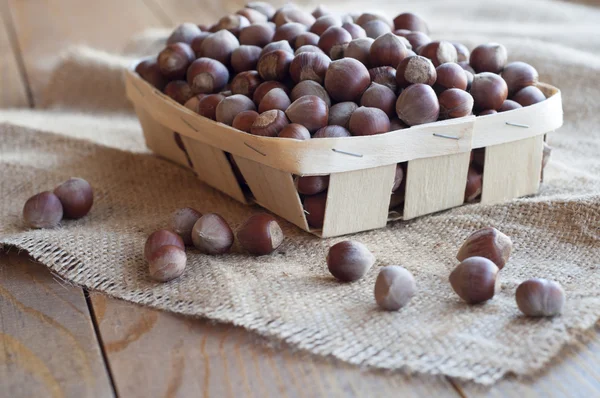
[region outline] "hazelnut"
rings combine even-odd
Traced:
[[[444,41],[434,41],[424,45],[418,49],[418,54],[425,57],[430,59],[435,67],[436,67],[444,63],[453,62],[457,62],[458,55],[455,47],[450,42]]]
[[[366,32],[362,27],[354,23],[349,22],[345,22],[347,23],[342,24],[342,28],[343,28],[349,32],[353,40],[361,38],[365,38],[367,37]]]
[[[430,37],[426,34],[422,32],[408,32],[408,33],[398,34],[401,36],[407,39],[411,45],[412,49],[416,51],[420,47],[426,45],[432,41]]]
[[[171,216],[170,226],[172,230],[181,237],[185,245],[192,245],[192,231],[193,227],[196,221],[203,215],[195,209],[188,207],[177,209]]]
[[[232,123],[232,127],[245,132],[250,133],[251,127],[256,119],[259,115],[257,112],[249,110],[251,111],[243,111],[236,115]]]
[[[436,94],[432,87],[424,84],[413,84],[409,86],[400,94],[396,103],[396,111],[399,118],[405,123],[410,126],[433,122],[438,119],[440,107]]]
[[[442,92],[438,97],[440,109],[439,119],[444,120],[442,119],[458,118],[470,115],[472,111],[474,102],[472,96],[467,92],[457,88],[452,88]]]
[[[464,203],[470,203],[476,201],[480,196],[482,192],[482,179],[483,175],[478,169],[478,168],[471,165],[468,170],[467,181],[465,190]]]
[[[345,58],[331,62],[325,76],[325,87],[332,98],[339,102],[357,100],[371,83],[370,75],[366,67],[360,62],[351,58]]]
[[[290,64],[294,57],[293,53],[282,50],[275,50],[264,55],[259,59],[257,69],[261,77],[265,80],[272,80],[283,81],[288,77]]]
[[[309,32],[303,32],[296,37],[293,47],[297,49],[298,49],[303,46],[308,45],[317,46],[319,40],[319,36],[313,33]]]
[[[59,224],[63,217],[63,206],[58,196],[51,192],[45,191],[33,196],[27,200],[23,208],[23,219],[26,225],[33,228],[54,228]]]
[[[297,189],[299,193],[307,195],[314,195],[323,192],[328,189],[329,183],[329,176],[305,176],[303,177],[298,177],[296,181]]]
[[[543,316],[548,317],[558,315],[562,312],[562,309],[566,300],[564,291],[560,284],[554,281],[538,278],[533,278],[521,283],[517,288],[515,297],[519,309],[527,316],[539,317]]]
[[[389,25],[383,21],[379,20],[373,20],[361,25],[360,26],[364,29],[367,36],[368,37],[375,39],[387,33],[391,33],[391,29]]]
[[[311,133],[327,125],[328,119],[328,108],[326,103],[320,97],[312,95],[306,95],[295,100],[288,108],[285,113],[291,122],[300,124],[306,127]]]
[[[408,128],[410,126],[408,126],[397,117],[392,117],[390,120],[390,131],[394,131]]]
[[[201,32],[199,35],[194,38],[190,45],[196,57],[197,58],[198,58],[202,57],[201,52],[201,47],[202,43],[206,37],[207,37],[212,33],[206,32]]]
[[[295,123],[291,123],[284,127],[279,133],[278,137],[283,138],[287,138],[301,140],[306,140],[311,138],[310,132],[304,126]]]
[[[507,50],[503,45],[496,43],[490,43],[486,44],[480,45],[473,49],[470,55],[469,62],[475,71],[476,73],[489,72],[498,74],[503,70],[507,62]]]
[[[376,83],[372,83],[369,87],[363,94],[360,101],[360,105],[363,107],[371,107],[380,109],[385,112],[388,118],[395,115],[395,105],[397,98],[394,92],[389,88],[383,85]]]
[[[267,93],[273,89],[278,88],[283,90],[287,94],[289,94],[289,90],[283,83],[275,81],[267,81],[262,83],[258,86],[254,92],[253,99],[256,105],[259,105],[263,98]]]
[[[308,53],[302,53],[295,56],[290,65],[289,72],[292,79],[296,84],[305,80],[312,80],[320,84],[323,83],[327,69],[331,61],[327,56],[323,54],[306,52]]]
[[[507,86],[504,80],[499,75],[489,72],[484,72],[475,75],[470,92],[474,99],[475,109],[482,110],[490,109],[495,110],[499,109],[507,98]]]
[[[446,63],[437,67],[436,70],[437,79],[433,87],[438,94],[447,89],[454,88],[462,90],[466,90],[468,82],[466,73],[457,63]]]
[[[539,75],[536,69],[527,63],[521,62],[511,62],[504,68],[501,74],[502,78],[506,81],[508,89],[508,95],[512,96],[520,90],[528,86],[536,85],[539,80]]]
[[[239,43],[242,45],[250,45],[254,46],[263,47],[272,42],[275,33],[275,29],[270,25],[266,23],[259,23],[248,26],[242,29],[239,36]]]
[[[245,5],[246,8],[249,8],[257,11],[263,14],[264,15],[269,19],[270,19],[274,16],[275,12],[274,8],[270,3],[266,2],[257,1],[255,2],[250,2]]]
[[[162,92],[164,88],[168,81],[162,74],[156,60],[149,60],[151,59],[140,62],[136,67],[135,72],[143,79]]]
[[[225,98],[216,106],[216,121],[231,126],[234,118],[240,112],[248,110],[256,110],[254,103],[247,96],[236,94]]]
[[[334,26],[341,27],[342,25],[341,19],[333,15],[326,15],[318,18],[315,22],[310,28],[310,32],[320,36],[329,28]]]
[[[465,71],[469,72],[474,75],[476,74],[474,70],[467,61],[459,61],[457,64],[462,67]]]
[[[349,42],[344,52],[344,56],[350,58],[356,59],[362,63],[367,67],[371,66],[370,65],[370,49],[375,39],[364,37],[366,38],[361,38],[355,39]]]
[[[193,226],[191,234],[194,246],[203,253],[212,255],[223,254],[229,251],[234,242],[234,235],[226,220],[220,215],[213,213],[209,213],[201,216]]]
[[[388,18],[387,17],[380,14],[372,13],[364,13],[360,15],[355,19],[355,23],[363,27],[364,29],[364,25],[369,22],[376,20],[384,22],[390,29],[393,27],[393,22]]]
[[[370,64],[373,66],[390,66],[397,67],[400,62],[407,56],[407,48],[398,36],[392,33],[385,33],[377,38],[370,47]]]
[[[474,75],[470,72],[466,70],[463,69],[466,76],[467,82],[467,86],[466,91],[470,91],[471,89],[474,78]]]
[[[471,257],[462,261],[450,274],[449,279],[451,285],[456,294],[468,304],[475,304],[487,301],[493,297],[495,293],[497,280],[498,268],[492,261],[482,257]]]
[[[512,100],[505,100],[502,105],[498,110],[498,112],[504,112],[516,109],[522,108],[523,106],[516,102]]]
[[[376,83],[387,87],[395,93],[397,90],[396,73],[396,69],[392,67],[388,66],[383,66],[370,69],[369,70],[370,77],[373,83]]]
[[[262,56],[274,51],[279,50],[285,51],[291,54],[294,54],[294,52],[288,41],[281,40],[283,41],[278,41],[272,42],[264,46],[261,54],[261,58]]]
[[[510,256],[512,249],[512,242],[510,238],[495,228],[487,227],[477,231],[469,236],[465,241],[459,251],[456,257],[460,262],[470,257],[483,257],[493,262],[500,270],[504,267]]]
[[[204,39],[201,45],[200,50],[200,56],[214,59],[229,67],[231,56],[234,50],[239,47],[239,41],[232,33],[227,30],[220,30],[219,32],[213,33]]]
[[[457,58],[458,62],[464,62],[469,61],[470,56],[470,52],[467,47],[463,44],[458,42],[452,42],[453,46],[456,48],[457,52]]]
[[[333,138],[350,137],[351,135],[349,131],[345,128],[341,126],[335,125],[328,125],[317,130],[313,136],[313,138]]]
[[[295,54],[296,56],[302,53],[308,52],[313,53],[319,53],[325,55],[323,51],[318,47],[315,45],[304,45],[296,49]]]
[[[183,250],[185,249],[185,245],[183,239],[177,234],[171,231],[164,229],[153,232],[147,239],[144,248],[144,255],[145,259],[149,261],[150,259],[157,250],[164,246],[175,246]]]
[[[176,246],[167,245],[161,247],[148,259],[149,265],[149,273],[151,278],[159,282],[166,282],[177,278],[182,275],[186,267],[187,257],[184,250]]]
[[[297,84],[292,90],[290,96],[291,100],[295,101],[301,97],[308,95],[314,95],[322,99],[326,103],[327,107],[331,106],[331,100],[326,90],[318,83],[314,81],[310,80],[306,80]]]
[[[404,180],[404,169],[401,163],[397,164],[393,183],[392,188],[392,192],[394,192],[398,190]]]
[[[399,87],[403,88],[413,84],[419,84],[417,83],[426,84],[431,86],[436,82],[437,76],[437,71],[433,64],[428,58],[421,56],[411,56],[413,57],[408,57],[401,61],[397,68],[396,75],[396,81]]]
[[[546,98],[541,90],[534,86],[527,86],[516,93],[512,98],[512,100],[518,103],[524,107],[532,105],[536,103],[544,101]]]
[[[265,23],[268,21],[268,18],[262,13],[256,10],[249,8],[244,8],[242,9],[237,11],[236,14],[240,15],[246,18],[250,23],[250,24]]]
[[[240,94],[251,98],[259,85],[263,82],[257,71],[253,70],[241,72],[235,76],[231,82],[231,88],[232,94]]]
[[[216,120],[216,109],[218,104],[226,97],[220,94],[210,94],[200,99],[198,106],[198,114],[212,120]]]
[[[191,86],[184,80],[175,80],[170,82],[165,86],[164,93],[169,97],[178,103],[183,105],[191,98],[194,96]]]
[[[327,196],[327,192],[326,192],[315,195],[308,196],[304,198],[304,203],[305,215],[308,223],[310,227],[317,228],[323,228],[326,206]],[[333,126],[327,126],[330,127],[335,127]],[[315,134],[315,138],[317,138]]]
[[[200,100],[206,96],[206,94],[199,94],[194,96],[187,101],[185,102],[184,107],[196,113],[200,112],[199,111],[199,106]]]
[[[202,32],[198,26],[192,23],[183,23],[176,28],[167,39],[167,45],[176,43],[181,42],[190,45],[195,38],[202,33]]]
[[[178,42],[169,45],[159,53],[157,61],[160,71],[164,77],[172,80],[184,78],[188,67],[195,58],[195,54],[189,45],[184,43]]]
[[[356,12],[350,12],[352,13],[343,14],[341,17],[342,23],[356,23],[356,21],[360,15]]]
[[[276,137],[285,126],[289,124],[289,122],[284,112],[278,109],[274,109],[262,113],[256,118],[250,129],[250,133],[256,135],[272,137]]]
[[[325,6],[321,5],[317,6],[317,8],[310,14],[314,17],[318,19],[319,18],[326,15],[330,15],[331,13]]]
[[[251,45],[241,45],[232,52],[231,59],[231,67],[237,74],[244,71],[255,70],[262,50],[260,47]]]
[[[470,161],[472,166],[476,167],[479,171],[483,171],[485,159],[485,148],[476,148],[471,151]]]
[[[93,191],[91,185],[85,180],[81,178],[70,178],[55,188],[54,193],[58,198],[62,205],[62,213],[65,218],[78,219],[83,217],[88,214],[93,204]]]
[[[344,55],[347,48],[349,44],[347,41],[346,43],[336,44],[332,47],[329,53],[329,56],[331,60],[336,60],[344,58]]]
[[[424,20],[418,16],[412,13],[404,13],[397,16],[393,21],[395,29],[405,29],[411,31],[424,32],[422,33],[428,34],[429,32],[428,26]]]
[[[263,98],[259,105],[258,110],[260,114],[269,110],[278,109],[284,111],[290,106],[291,102],[286,92],[278,88],[276,88],[269,91]]]
[[[224,88],[229,79],[229,71],[221,62],[208,58],[198,58],[189,67],[187,73],[187,81],[195,94],[204,93],[212,93],[217,92]]]
[[[395,265],[384,266],[380,271],[376,280],[374,292],[375,299],[380,308],[389,311],[397,311],[406,305],[412,298],[416,292],[416,284],[413,275],[403,267]]]
[[[250,22],[245,16],[238,14],[233,14],[222,17],[218,22],[213,30],[218,31],[225,29],[237,36],[243,28],[250,26]]]
[[[325,54],[329,54],[333,46],[338,44],[347,43],[352,41],[352,37],[348,31],[344,29],[340,26],[332,26],[325,31],[320,37],[318,44],[318,46]]]
[[[361,278],[365,275],[375,262],[375,257],[363,243],[349,240],[340,242],[330,247],[328,254],[326,259],[329,271],[336,279],[345,282],[352,282]]]
[[[273,17],[273,21],[278,27],[286,23],[293,22],[297,22],[302,24],[308,27],[312,26],[316,20],[312,15],[299,9],[295,5],[290,7],[284,7],[278,10]]]
[[[477,116],[483,116],[495,114],[499,113],[495,110],[491,109],[486,109],[488,110],[484,110],[480,112],[479,112]]]
[[[329,111],[329,115],[328,122],[329,125],[336,125],[341,126],[347,128],[349,123],[350,118],[352,114],[358,107],[356,103],[349,101],[347,102],[341,102],[332,106]]]
[[[294,46],[295,41],[298,36],[302,33],[307,32],[308,28],[304,25],[296,22],[290,22],[280,26],[276,28],[274,36],[272,41],[279,41],[284,40],[288,41],[291,46]]]
[[[357,136],[372,135],[384,133],[390,131],[390,127],[389,118],[383,110],[376,108],[362,106],[352,113],[349,123],[349,129],[352,135]]]
[[[275,218],[265,213],[260,213],[252,216],[247,220],[237,233],[238,240],[243,248],[253,255],[266,255],[271,253],[280,246],[284,239],[283,231],[281,229]]]

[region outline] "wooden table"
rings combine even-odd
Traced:
[[[447,378],[363,370],[333,361],[293,352],[288,347],[270,347],[252,334],[231,326],[217,325],[137,306],[71,286],[14,249],[0,255],[0,397],[57,397],[120,396],[124,397],[193,396],[307,396],[430,396],[434,397],[477,396],[574,396],[589,397],[600,396],[600,329],[590,332],[583,343],[564,349],[547,371],[529,380],[505,379],[490,389],[481,389],[467,383]],[[188,0],[110,0],[94,1],[72,0],[0,0],[0,108],[38,106],[49,67],[47,62],[70,44],[83,43],[110,51],[119,51],[131,35],[149,27],[169,27],[186,20],[207,24],[227,12],[240,8],[244,1]]]

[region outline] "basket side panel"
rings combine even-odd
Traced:
[[[523,196],[537,193],[540,185],[541,167],[544,135],[537,136],[518,141],[486,147],[481,203],[489,204],[501,202]]]
[[[470,157],[470,153],[460,153],[458,154],[413,160],[408,162],[405,201],[403,216],[405,220],[458,206],[463,205]]]
[[[287,172],[281,171],[248,159],[234,155],[234,158],[257,203],[294,224],[307,231],[309,230],[300,198],[295,186],[292,175]]]
[[[237,200],[243,203],[247,202],[225,153],[221,150],[188,137],[183,136],[182,139],[190,157],[193,167],[199,179]]]
[[[331,174],[330,178],[322,236],[329,237],[384,227],[387,222],[388,210],[396,168],[396,164],[367,169]]]

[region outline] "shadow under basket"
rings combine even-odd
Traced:
[[[178,104],[146,82],[132,70],[125,71],[127,95],[132,102],[142,126],[147,146],[156,154],[195,171],[199,179],[246,205],[254,202],[303,229],[322,237],[331,237],[384,227],[392,218],[405,220],[463,205],[471,152],[474,148],[485,148],[485,154],[481,203],[490,204],[537,193],[539,188],[545,135],[561,126],[563,121],[561,94],[557,88],[540,82],[537,86],[548,98],[544,101],[524,108],[482,117],[471,116],[432,123],[372,136],[299,140],[255,136],[203,117]],[[323,225],[319,230],[309,227],[303,205],[294,181],[294,176],[313,176],[330,175]],[[404,203],[400,208],[390,213],[391,192],[397,163],[407,162]],[[233,158],[249,189],[245,189],[238,179],[227,154]]]

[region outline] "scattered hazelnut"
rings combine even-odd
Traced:
[[[323,35],[324,32],[329,28],[334,26],[341,27],[342,25],[341,19],[339,17],[332,15],[326,15],[318,18],[315,22],[310,28],[310,32],[311,32],[319,36]]]
[[[169,245],[165,245],[156,250],[148,259],[149,265],[149,273],[151,278],[159,282],[166,282],[177,278],[182,275],[185,269],[187,258],[185,251],[180,247]]]
[[[451,88],[444,91],[438,97],[440,109],[439,119],[443,119],[458,118],[470,115],[472,111],[474,102],[473,97],[467,92],[457,88]]]
[[[261,77],[265,80],[272,80],[283,81],[288,77],[290,65],[294,57],[293,54],[283,50],[276,50],[263,55],[258,62],[257,69]]]
[[[436,67],[444,63],[453,62],[457,62],[458,55],[455,47],[450,42],[442,41],[434,41],[424,45],[417,50],[419,55],[423,56],[430,59],[435,67]]]
[[[330,247],[327,257],[327,263],[330,273],[337,279],[344,282],[352,282],[361,278],[365,275],[375,262],[375,257],[366,246],[359,242],[350,240],[340,242]]]
[[[158,55],[157,61],[160,71],[164,77],[172,80],[184,78],[188,67],[195,58],[195,54],[188,44],[178,42],[176,43],[170,44],[163,50]]]
[[[203,93],[207,94],[217,92],[224,88],[229,79],[229,71],[221,62],[208,58],[200,58],[191,63],[187,71],[187,81],[195,94]]]
[[[213,213],[209,213],[201,216],[193,226],[191,235],[194,246],[203,253],[213,255],[222,254],[228,252],[233,244],[234,240],[234,235],[226,220],[220,215]]]
[[[332,26],[327,29],[320,37],[318,44],[318,46],[325,54],[329,54],[333,46],[337,44],[347,43],[353,40],[351,34],[340,26]]]
[[[273,20],[278,27],[286,23],[293,22],[297,22],[302,24],[308,27],[312,26],[316,20],[311,14],[303,11],[299,9],[295,6],[287,7],[280,8],[274,15]]]
[[[328,108],[326,103],[320,97],[312,95],[307,95],[297,99],[290,105],[286,111],[287,116],[291,122],[300,124],[306,127],[311,133],[327,125],[328,119]]]
[[[438,100],[434,90],[431,86],[423,84],[412,84],[405,89],[400,95],[396,103],[396,111],[399,118],[405,123],[410,126],[433,122],[438,119],[440,108]]]
[[[265,213],[260,213],[252,216],[247,220],[237,233],[238,240],[243,248],[253,255],[257,256],[270,254],[280,246],[284,239],[283,231],[281,229],[275,218]]]
[[[306,140],[311,138],[310,132],[304,126],[295,123],[291,123],[284,127],[279,133],[278,137],[283,138],[287,138],[301,140]]]
[[[345,128],[341,126],[335,125],[328,125],[317,130],[313,136],[313,138],[335,138],[350,137],[351,135],[349,131]]]
[[[464,44],[456,42],[452,42],[453,46],[456,48],[457,52],[457,57],[458,62],[465,62],[469,61],[470,56],[470,52],[466,46]]]
[[[192,245],[192,231],[193,227],[197,220],[201,217],[201,213],[194,209],[189,207],[177,209],[171,216],[170,226],[172,230],[181,237],[185,245]]]
[[[539,317],[543,316],[548,317],[554,316],[560,314],[566,300],[564,291],[560,284],[554,281],[538,278],[533,278],[521,283],[517,288],[515,297],[519,309],[527,316]]]
[[[244,71],[255,70],[262,50],[260,47],[252,45],[241,45],[232,52],[231,59],[231,67],[237,74]]]
[[[245,132],[250,133],[251,127],[259,115],[257,112],[251,110],[247,111],[243,111],[236,115],[232,123],[232,127]]]
[[[294,52],[288,41],[281,40],[283,41],[278,41],[272,42],[264,46],[261,54],[261,58],[262,56],[274,51],[279,50],[285,51],[291,54],[294,54]]]
[[[249,8],[257,11],[261,13],[267,17],[269,19],[273,18],[275,11],[274,7],[269,3],[267,2],[256,1],[254,2],[250,2],[245,5],[246,8]]]
[[[454,88],[462,90],[466,90],[468,84],[466,72],[456,63],[446,63],[437,67],[436,70],[437,79],[433,87],[438,94],[447,89]]]
[[[504,267],[510,256],[512,249],[512,242],[510,238],[495,228],[487,227],[477,231],[468,237],[460,249],[457,255],[457,260],[462,261],[470,257],[483,257],[488,259],[494,263],[500,270]]]
[[[376,280],[374,292],[375,299],[380,308],[389,311],[397,311],[406,305],[412,298],[416,292],[416,284],[413,275],[403,267],[395,265],[384,266],[380,271]]]
[[[305,52],[316,53],[324,54],[324,53],[320,48],[315,45],[304,45],[296,49],[295,53],[296,57],[298,55]]]
[[[475,109],[482,110],[490,109],[495,110],[499,109],[507,98],[508,91],[506,83],[499,75],[489,72],[484,72],[475,75],[470,92],[473,97]]]
[[[303,32],[296,37],[293,47],[298,50],[301,47],[307,45],[318,46],[319,36],[313,33],[309,32]],[[297,54],[297,50],[296,51],[296,56]]]
[[[183,23],[176,28],[167,39],[167,45],[176,43],[181,42],[190,45],[195,38],[202,33],[202,32],[198,26],[192,23]]]
[[[516,109],[522,108],[523,106],[516,102],[508,99],[503,102],[502,106],[498,109],[498,112],[504,112]]]
[[[274,36],[275,30],[272,26],[266,23],[259,23],[248,26],[241,30],[239,37],[239,43],[242,45],[250,45],[254,46],[263,47],[271,43]]]
[[[433,64],[428,58],[421,56],[414,56],[406,58],[399,63],[396,73],[396,81],[399,87],[406,87],[412,84],[416,84],[420,83],[432,86],[436,82],[437,76],[437,71]]]
[[[250,23],[251,24],[265,23],[269,20],[268,19],[264,14],[259,11],[249,8],[244,8],[242,9],[237,11],[236,14],[240,15],[246,18]]]
[[[216,106],[216,121],[231,126],[234,118],[240,112],[248,110],[256,110],[254,103],[247,96],[236,94],[225,98]]]
[[[306,53],[302,53],[295,56],[290,65],[289,72],[292,79],[296,84],[305,80],[312,80],[322,85],[326,73],[331,61],[325,54],[313,53],[308,52]]]
[[[308,95],[312,95],[316,96],[320,98],[326,103],[327,107],[331,106],[331,100],[329,95],[325,89],[318,83],[314,81],[310,80],[304,80],[297,84],[292,90],[290,96],[291,100],[295,101],[301,97]]]
[[[539,80],[539,75],[536,69],[530,65],[524,62],[510,62],[502,71],[501,76],[506,81],[508,89],[508,95],[512,96],[517,92],[525,87],[537,84]]]
[[[194,96],[191,86],[184,80],[173,80],[166,85],[164,91],[165,95],[166,95],[178,103],[183,105],[191,98]]]
[[[239,41],[229,30],[221,30],[220,31],[213,33],[204,39],[201,45],[200,50],[200,56],[214,59],[220,62],[226,66],[230,65],[231,56],[234,50],[239,47]]]
[[[370,66],[390,66],[397,67],[400,62],[407,56],[407,48],[398,36],[390,32],[391,33],[386,33],[378,37],[373,43],[370,48]]]
[[[476,201],[480,196],[482,192],[482,180],[483,176],[481,171],[478,168],[471,165],[468,170],[467,181],[465,190],[464,203],[470,203]]]
[[[369,107],[381,109],[389,117],[395,116],[395,105],[397,98],[394,92],[389,88],[383,85],[376,83],[372,83],[369,87],[363,94],[361,97],[360,103],[361,107]]]
[[[333,99],[339,102],[348,101],[352,101],[358,99],[371,83],[370,75],[366,67],[360,62],[351,58],[345,58],[331,62],[325,76],[325,87]]]
[[[475,304],[483,302],[493,298],[496,290],[498,267],[491,261],[482,257],[471,257],[462,261],[450,274],[449,279],[451,285],[456,294],[468,304]]]
[[[298,177],[296,180],[297,189],[299,193],[307,195],[314,195],[320,193],[328,189],[329,183],[329,176],[305,176],[303,177]]]
[[[385,86],[391,90],[396,93],[397,89],[396,74],[396,69],[392,67],[388,66],[383,66],[369,69],[369,74],[372,82]]]
[[[284,111],[290,106],[291,102],[286,92],[278,88],[276,88],[269,91],[263,98],[259,105],[258,110],[260,114],[269,110],[278,109]]]
[[[308,196],[304,198],[304,208],[306,213],[305,215],[308,223],[310,227],[317,228],[322,228],[323,226],[325,214],[327,197],[327,192],[326,192],[315,195]],[[327,127],[333,127],[332,125]],[[315,138],[317,138],[315,134]]]
[[[278,88],[283,90],[287,94],[289,94],[289,90],[283,83],[275,81],[267,81],[262,83],[258,86],[254,92],[253,97],[254,103],[258,106],[266,94],[273,89]]]
[[[54,193],[58,198],[62,205],[62,212],[65,218],[76,219],[81,218],[88,214],[93,204],[93,191],[91,185],[85,180],[81,178],[70,178],[55,188]]]
[[[393,20],[395,29],[405,29],[411,31],[424,32],[422,33],[428,34],[429,32],[428,26],[424,20],[418,16],[412,13],[404,13],[399,15]]]
[[[253,70],[248,71],[240,72],[232,80],[230,85],[232,94],[240,94],[248,97],[252,97],[255,91],[259,85],[263,82],[257,71]]]
[[[507,64],[507,50],[503,45],[496,43],[489,43],[487,44],[480,45],[473,49],[470,55],[469,62],[475,71],[476,73],[489,72],[499,74]]]
[[[329,111],[329,115],[328,122],[329,125],[336,125],[341,126],[347,128],[349,123],[350,118],[353,112],[358,108],[357,104],[351,101],[341,102],[332,106]]]
[[[278,109],[274,109],[262,113],[256,118],[250,129],[250,133],[256,135],[272,137],[276,137],[285,126],[289,124],[289,122],[284,112]]]
[[[200,100],[198,104],[198,114],[212,120],[216,120],[216,109],[218,104],[226,97],[220,94],[211,94],[207,95]]]
[[[375,40],[371,38],[366,37],[354,39],[349,43],[344,52],[344,56],[349,58],[353,58],[363,63],[366,67],[370,67],[370,49],[374,41]]]
[[[144,248],[144,255],[145,259],[149,261],[153,254],[159,249],[164,246],[175,246],[183,250],[185,249],[185,245],[183,239],[177,234],[171,231],[164,229],[153,232],[147,239]]]
[[[367,36],[368,37],[375,39],[387,33],[391,33],[391,29],[388,24],[380,20],[372,20],[360,26],[364,29]]]
[[[143,79],[162,92],[164,88],[168,81],[162,74],[156,60],[149,60],[151,59],[140,62],[136,67],[135,72]]]
[[[27,200],[23,208],[23,217],[24,221],[29,227],[36,228],[54,228],[59,224],[63,217],[63,206],[58,196],[51,192],[45,191],[33,196]]]
[[[512,100],[518,103],[524,107],[532,105],[536,103],[544,101],[546,98],[541,90],[534,86],[527,86],[516,93],[512,98]]]
[[[285,40],[289,42],[290,46],[294,46],[295,41],[298,36],[302,33],[307,32],[308,28],[304,25],[296,22],[290,22],[280,26],[276,28],[274,36],[273,41]]]
[[[349,32],[353,40],[356,39],[361,38],[365,38],[367,37],[366,32],[362,27],[354,23],[350,22],[347,22],[342,25],[342,29],[343,28]]]

